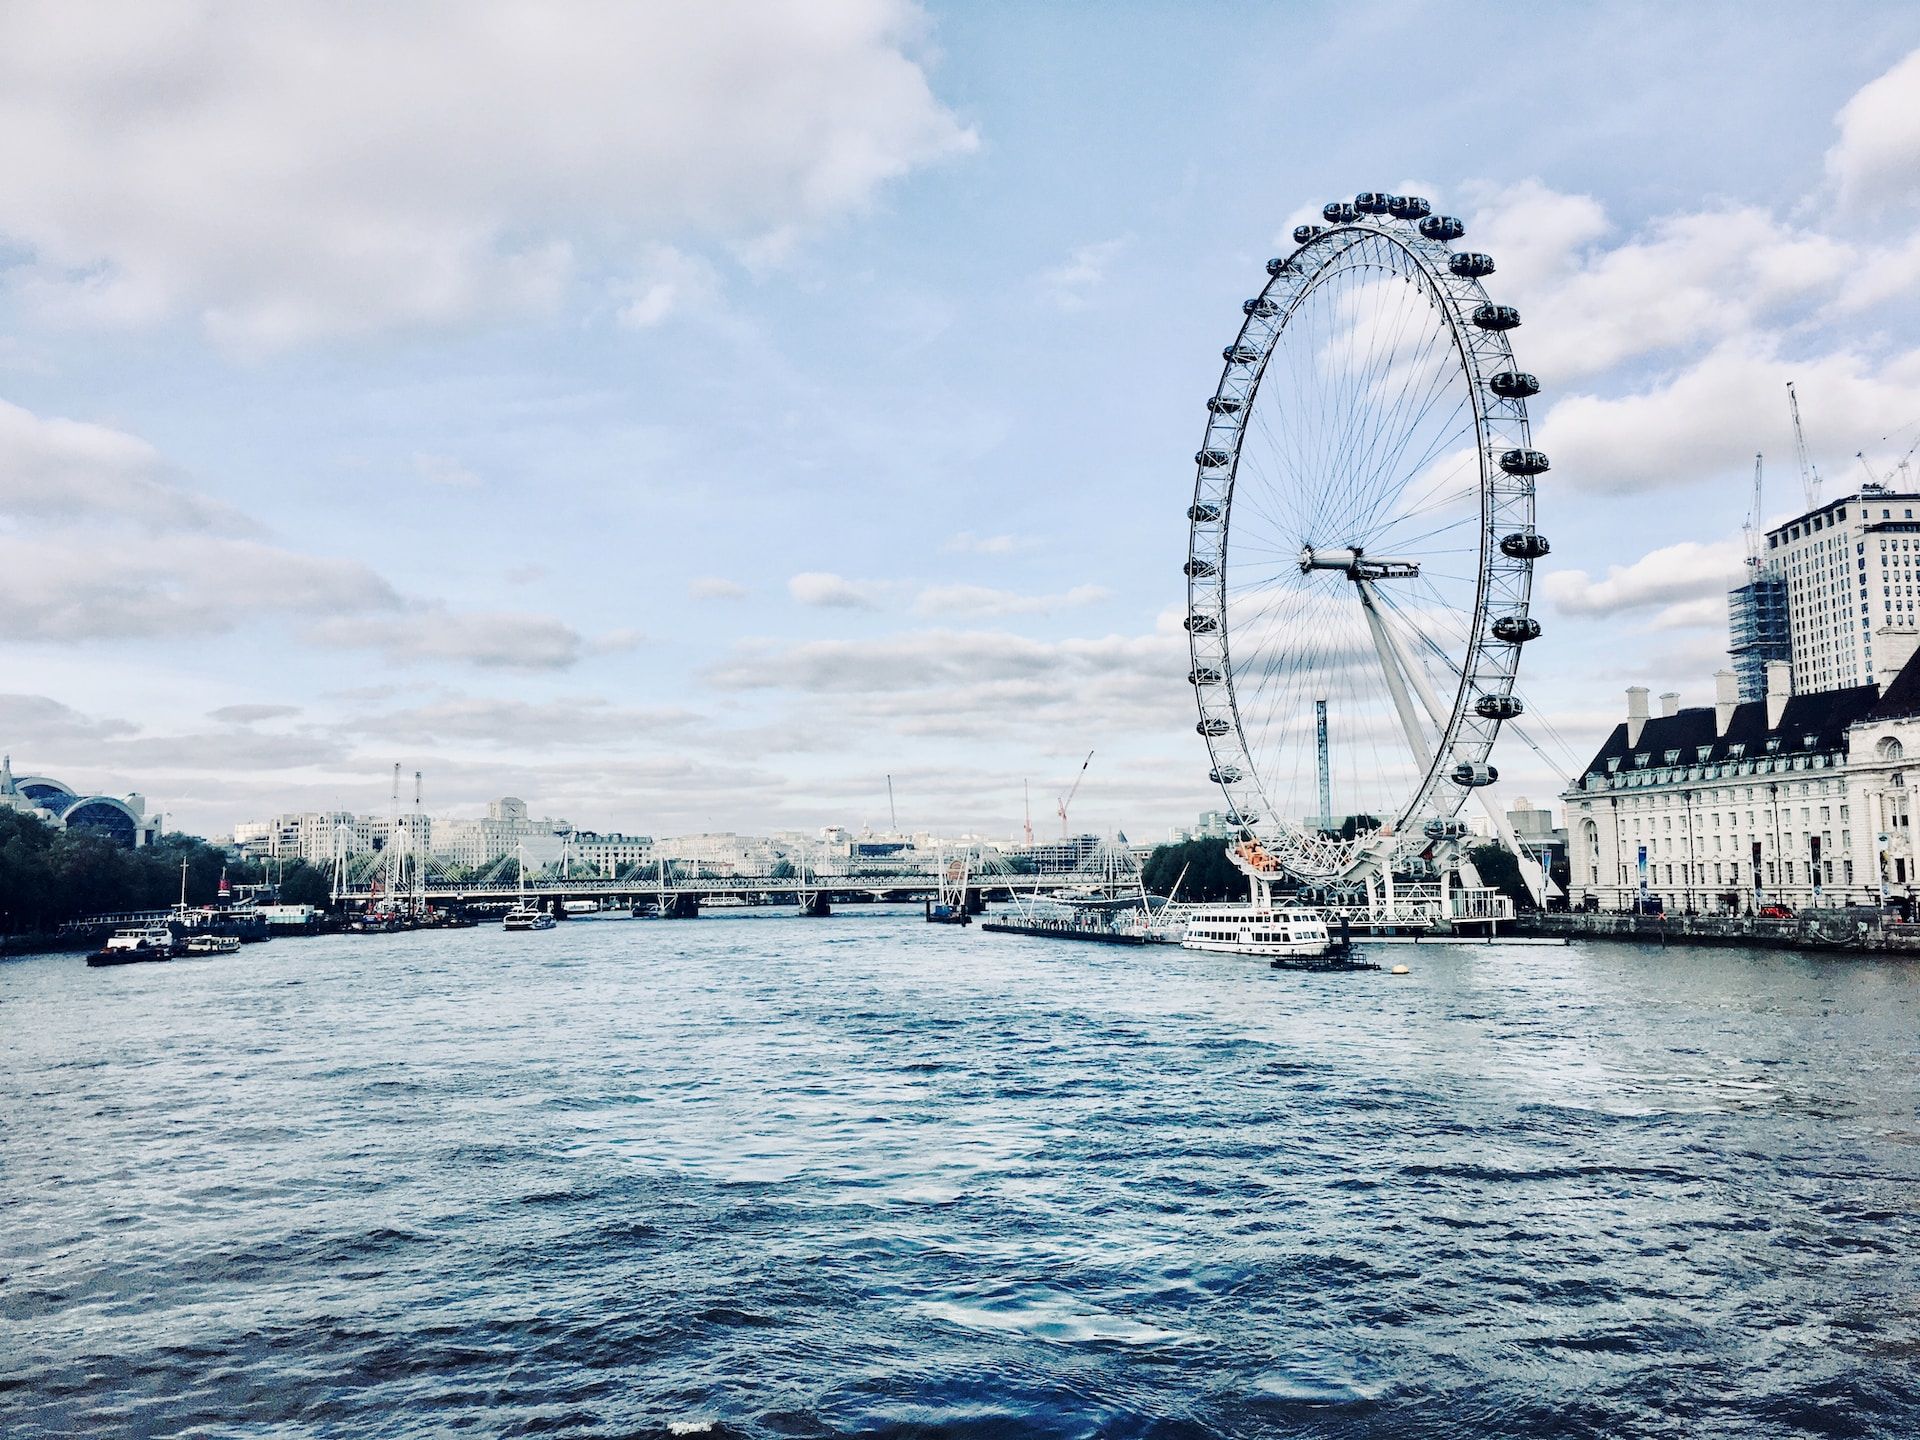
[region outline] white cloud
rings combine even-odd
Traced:
[[[396,616],[334,616],[310,626],[305,633],[311,641],[328,647],[377,649],[394,663],[456,661],[487,668],[522,670],[559,670],[577,664],[587,643],[577,630],[554,617],[516,612],[458,612],[430,603]]]
[[[144,324],[186,314],[217,339],[245,349],[552,305],[570,278],[645,247],[696,238],[771,256],[801,232],[866,204],[878,187],[918,166],[972,149],[976,139],[936,99],[910,50],[922,25],[917,11],[896,0],[711,0],[695,7],[603,6],[559,10],[527,0],[448,0],[371,10],[302,0],[266,8],[159,2],[77,7],[54,0],[25,0],[0,12],[0,233],[31,256],[21,287],[44,305],[105,323]],[[647,286],[634,296],[636,322],[672,301]]]
[[[1876,210],[1920,198],[1920,50],[1916,50],[1854,95],[1835,118],[1841,134],[1826,156],[1826,169],[1843,202],[1860,209]]]
[[[866,582],[854,582],[831,572],[805,572],[792,576],[788,583],[789,594],[799,603],[816,607],[878,609],[877,586]]]
[[[1542,589],[1562,613],[1584,616],[1608,616],[1659,606],[1693,605],[1697,608],[1683,613],[1697,617],[1708,614],[1699,604],[1719,604],[1724,619],[1724,592],[1744,578],[1745,552],[1743,543],[1729,540],[1704,544],[1688,541],[1662,547],[1627,565],[1610,566],[1604,579],[1596,580],[1583,570],[1555,570],[1542,577]],[[1678,616],[1670,615],[1666,623],[1671,627]]]
[[[700,577],[689,582],[688,589],[689,598],[699,600],[731,600],[743,598],[749,593],[746,586],[722,577]]]
[[[720,285],[718,272],[709,261],[668,246],[652,246],[631,275],[615,283],[614,293],[622,302],[617,319],[627,328],[646,329],[661,323],[674,314],[711,305],[718,296]]]
[[[137,524],[153,530],[249,528],[244,520],[225,507],[181,488],[152,446],[134,436],[104,426],[67,419],[42,417],[0,400],[0,513],[41,521],[82,519]]]
[[[424,452],[413,455],[413,463],[416,474],[426,483],[452,488],[470,489],[480,487],[480,478],[470,469],[448,456]]]
[[[1012,553],[1018,550],[1030,548],[1035,542],[1029,538],[1007,534],[979,536],[969,531],[962,531],[948,538],[941,547],[945,551],[953,553],[968,553],[998,555]]]
[[[1090,304],[1094,293],[1105,284],[1110,267],[1130,243],[1129,237],[1119,237],[1077,247],[1064,263],[1045,272],[1040,278],[1043,292],[1052,303],[1062,309],[1081,309]]]
[[[1109,598],[1111,592],[1098,585],[1079,585],[1060,595],[1024,595],[1007,590],[964,584],[925,587],[915,598],[914,610],[921,615],[984,618],[997,618],[1028,614],[1045,614],[1059,609],[1093,604]]]
[[[1542,448],[1552,456],[1555,482],[1577,485],[1582,491],[1619,494],[1675,488],[1717,475],[1750,470],[1755,451],[1785,459],[1795,453],[1784,385],[1795,380],[1815,461],[1833,480],[1854,467],[1852,455],[1866,437],[1884,435],[1920,414],[1920,350],[1910,350],[1877,362],[1846,351],[1791,362],[1759,348],[1757,340],[1730,341],[1653,388],[1622,396],[1572,395],[1554,405],[1537,431]],[[1778,463],[1769,467],[1770,477],[1792,472]]]
[[[221,722],[242,725],[249,725],[269,720],[290,718],[301,713],[301,707],[282,704],[243,703],[220,707],[208,713],[208,718]]]

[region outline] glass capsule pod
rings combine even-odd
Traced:
[[[1273,299],[1260,295],[1243,302],[1243,313],[1261,318],[1269,318],[1278,313],[1279,306]]]
[[[1539,383],[1533,375],[1522,372],[1504,371],[1493,375],[1488,382],[1489,389],[1498,397],[1508,399],[1523,399],[1538,395],[1540,388]]]
[[[1222,672],[1215,668],[1209,667],[1198,667],[1188,675],[1189,683],[1197,687],[1217,685],[1221,683],[1223,677]]]
[[[1426,218],[1431,212],[1430,204],[1425,198],[1414,196],[1396,196],[1390,201],[1389,211],[1395,218],[1405,221],[1416,221]]]
[[[1478,763],[1462,762],[1454,768],[1450,777],[1455,784],[1465,788],[1475,788],[1488,786],[1498,782],[1498,772],[1495,767]]]
[[[1536,532],[1514,532],[1503,537],[1500,543],[1501,552],[1510,558],[1532,560],[1540,559],[1550,553],[1550,545],[1545,537]]]
[[[1237,767],[1229,766],[1222,766],[1209,771],[1208,778],[1212,783],[1225,785],[1238,783],[1242,778],[1242,773]]]
[[[1185,623],[1186,627],[1190,633],[1197,634],[1213,633],[1219,628],[1219,620],[1211,615],[1195,613],[1188,616]]]
[[[1209,448],[1196,452],[1194,458],[1196,465],[1205,468],[1219,468],[1228,464],[1231,458],[1229,452],[1219,449]]]
[[[1218,568],[1215,562],[1201,558],[1194,558],[1186,562],[1183,568],[1186,575],[1191,578],[1209,578],[1218,575]]]
[[[1260,816],[1255,812],[1244,812],[1236,810],[1230,810],[1225,817],[1230,824],[1242,827],[1250,827],[1258,823]]]
[[[1361,213],[1373,215],[1380,215],[1389,212],[1393,196],[1380,192],[1362,192],[1355,197],[1354,208]]]
[[[1223,359],[1232,364],[1250,364],[1258,361],[1261,353],[1256,347],[1244,344],[1237,344],[1225,348],[1222,353]]]
[[[1209,717],[1200,721],[1196,726],[1197,733],[1210,738],[1218,738],[1227,734],[1231,728],[1230,723],[1223,718],[1215,717]]]
[[[1483,278],[1494,273],[1495,265],[1491,257],[1477,252],[1456,252],[1449,257],[1449,272],[1462,278]]]
[[[1481,329],[1498,332],[1517,328],[1521,322],[1519,312],[1514,307],[1498,304],[1486,303],[1476,307],[1471,317],[1474,324]]]
[[[1295,227],[1292,233],[1294,243],[1303,245],[1325,233],[1324,227],[1308,224],[1302,224]]]
[[[1466,227],[1462,221],[1456,217],[1440,215],[1430,215],[1420,221],[1418,227],[1419,233],[1426,238],[1437,241],[1452,241],[1464,235]]]
[[[1523,644],[1539,637],[1542,632],[1538,621],[1529,616],[1521,615],[1507,615],[1499,618],[1493,624],[1491,633],[1496,640],[1510,644]]]
[[[1475,704],[1475,713],[1483,719],[1506,721],[1516,717],[1524,712],[1524,703],[1516,696],[1499,694],[1490,694],[1479,697]]]
[[[1435,840],[1450,840],[1462,838],[1470,832],[1467,823],[1455,817],[1435,817],[1427,820],[1422,827],[1424,835]]]
[[[1207,399],[1206,406],[1211,413],[1218,415],[1236,415],[1244,406],[1244,401],[1238,397],[1217,395]]]
[[[1265,266],[1267,273],[1271,276],[1277,276],[1293,268],[1293,263],[1290,258],[1277,257],[1268,259]]]
[[[1530,449],[1512,449],[1502,453],[1499,462],[1503,471],[1513,476],[1536,476],[1550,470],[1549,458],[1541,451]]]
[[[1215,503],[1201,502],[1190,506],[1187,512],[1188,520],[1198,523],[1213,523],[1221,520],[1222,508]]]
[[[1353,205],[1345,202],[1331,202],[1323,207],[1323,217],[1330,225],[1351,224],[1358,218],[1358,213]]]

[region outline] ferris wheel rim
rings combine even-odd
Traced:
[[[1234,829],[1259,836],[1287,869],[1304,879],[1345,883],[1406,842],[1415,819],[1455,817],[1483,778],[1500,725],[1520,709],[1513,693],[1521,646],[1539,630],[1528,615],[1534,554],[1533,478],[1547,463],[1532,447],[1524,394],[1498,391],[1494,381],[1533,381],[1517,370],[1507,335],[1518,314],[1492,304],[1479,280],[1494,267],[1484,255],[1451,253],[1445,244],[1465,231],[1457,220],[1426,221],[1425,201],[1362,195],[1415,210],[1422,231],[1353,208],[1329,205],[1328,227],[1301,227],[1293,253],[1268,263],[1268,283],[1251,299],[1214,391],[1189,510],[1188,595],[1189,672],[1212,762],[1210,776],[1226,797]],[[1322,811],[1318,833],[1278,813],[1249,739],[1233,657],[1233,624],[1227,591],[1233,510],[1248,424],[1281,336],[1303,305],[1338,276],[1385,259],[1420,287],[1444,320],[1471,415],[1480,514],[1472,611],[1444,719],[1437,697],[1422,694],[1436,733],[1418,782],[1376,831],[1337,840],[1324,832],[1331,817]],[[1358,552],[1349,552],[1363,603],[1369,586],[1358,577]],[[1512,535],[1527,537],[1520,554],[1505,548]],[[1427,662],[1402,665],[1403,682]],[[1497,608],[1499,633],[1489,631],[1489,617]],[[1322,568],[1308,550],[1300,565]]]

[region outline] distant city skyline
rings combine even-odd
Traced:
[[[1058,835],[1055,801],[1094,749],[1071,828],[1158,836],[1217,806],[1184,677],[1182,513],[1219,352],[1291,226],[1328,200],[1384,186],[1431,196],[1499,266],[1488,287],[1526,317],[1514,347],[1541,382],[1540,621],[1519,681],[1553,762],[1580,766],[1615,722],[1630,683],[1711,704],[1757,452],[1764,452],[1769,522],[1803,510],[1784,388],[1793,379],[1829,498],[1891,468],[1920,436],[1920,13],[1906,7],[1746,5],[1459,9],[1418,4],[1121,10],[820,2],[593,14],[493,2],[369,15],[302,3],[261,11],[9,7],[0,38],[0,747],[93,793],[143,792],[172,825],[212,835],[280,810],[382,812],[394,762],[425,772],[430,810],[472,816],[504,794],[598,832],[745,833],[889,823],[888,775],[902,826],[1017,834],[1029,781],[1035,837]],[[1503,800],[1550,801],[1566,776],[1510,736],[1499,745]],[[1359,92],[1379,75],[1408,77],[1385,103]]]

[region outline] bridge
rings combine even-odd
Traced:
[[[336,903],[367,906],[391,898],[402,904],[457,904],[471,908],[508,908],[523,902],[601,900],[617,904],[654,903],[666,913],[696,915],[701,905],[718,900],[768,904],[790,902],[802,911],[820,912],[834,901],[920,901],[935,898],[942,888],[940,876],[927,874],[811,874],[777,878],[762,876],[692,877],[670,875],[664,878],[637,873],[619,877],[585,876],[457,881],[427,875],[390,889],[379,876],[360,877],[334,889]],[[1104,888],[1138,883],[1130,876],[1116,877],[1111,871],[1068,871],[1043,874],[993,873],[954,878],[950,889],[965,889],[970,904],[1059,889]]]

